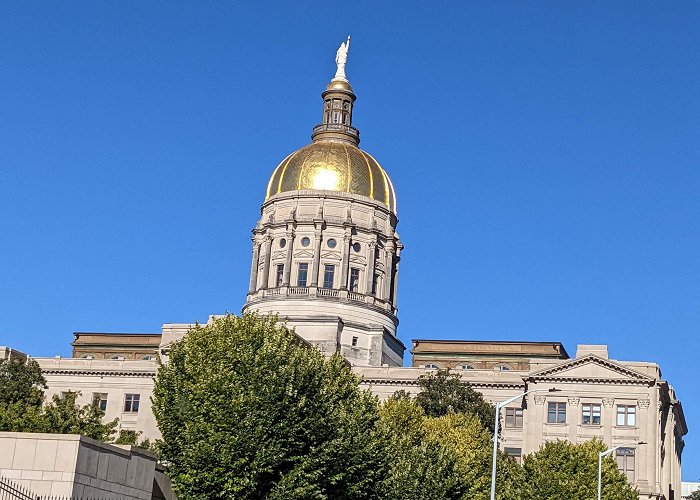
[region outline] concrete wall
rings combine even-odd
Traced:
[[[156,456],[147,451],[132,447],[105,444],[83,436],[71,435],[0,432],[0,476],[29,489],[37,495],[80,496],[130,500],[151,500],[156,468]]]

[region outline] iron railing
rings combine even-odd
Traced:
[[[62,496],[40,495],[36,494],[26,487],[19,485],[7,479],[0,477],[0,500],[108,500],[105,498],[101,498],[77,496]]]

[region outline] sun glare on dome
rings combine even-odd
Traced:
[[[335,171],[322,168],[317,171],[313,176],[312,181],[313,189],[324,190],[336,190],[338,183],[338,173]]]

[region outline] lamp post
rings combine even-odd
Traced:
[[[496,480],[497,450],[498,452],[498,438],[500,419],[500,409],[505,406],[531,393],[540,392],[560,392],[559,389],[552,388],[550,389],[536,389],[530,390],[501,402],[496,404],[496,412],[494,429],[493,448],[492,470],[490,499],[495,500]]]
[[[597,499],[601,500],[602,496],[602,460],[604,457],[613,453],[617,450],[621,448],[633,448],[639,445],[647,444],[642,441],[638,441],[640,442],[623,444],[611,448],[603,452],[598,452],[598,471],[597,494]]]

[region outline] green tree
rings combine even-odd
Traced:
[[[35,406],[40,406],[43,400],[43,389],[46,388],[46,381],[42,374],[41,369],[37,362],[32,359],[26,362],[14,359],[13,360],[7,359],[0,362],[0,404],[22,403]]]
[[[426,418],[423,425],[429,438],[438,442],[454,453],[457,458],[457,473],[463,484],[463,500],[487,500],[490,495],[492,460],[492,435],[482,425],[477,416],[471,413],[455,413],[451,412],[444,416]],[[500,452],[497,463],[497,499],[502,500],[522,500],[521,487],[524,479],[523,470],[512,458]]]
[[[110,441],[118,420],[103,424],[102,419],[105,414],[92,404],[80,406],[75,402],[79,393],[66,393],[62,396],[54,395],[51,401],[42,407],[44,400],[43,390],[47,386],[38,364],[34,361],[5,360],[0,363],[0,431],[80,434],[103,441]]]
[[[389,469],[383,483],[382,498],[389,500],[421,500],[429,498],[433,500],[449,500],[463,498],[463,484],[458,467],[458,458],[455,452],[429,435],[424,424],[426,419],[422,408],[412,399],[405,397],[389,398],[381,407],[380,431],[388,441],[387,455],[389,459]]]
[[[687,498],[690,500],[700,500],[700,490],[695,490],[697,491],[692,492],[690,496]]]
[[[440,370],[436,373],[431,373],[421,376],[418,381],[421,391],[416,397],[416,402],[420,405],[427,416],[438,417],[446,415],[450,412],[461,413],[472,413],[478,418],[483,428],[493,435],[493,428],[495,417],[495,407],[484,400],[482,395],[473,389],[469,383],[462,381],[460,375],[451,373],[447,370]]]
[[[378,498],[377,489],[386,470],[384,443],[375,429],[379,417],[377,401],[370,393],[359,389],[359,381],[339,354],[328,360],[274,318],[251,315],[237,317],[229,315],[206,326],[197,326],[172,348],[169,363],[159,368],[154,390],[153,407],[163,438],[160,448],[163,457],[168,463],[179,499],[349,499]]]
[[[94,404],[78,405],[76,401],[80,392],[68,392],[61,395],[54,395],[51,402],[45,406],[39,420],[42,428],[41,432],[67,434],[80,434],[100,441],[109,442],[118,424],[118,419],[105,423],[101,422],[105,414]]]
[[[581,444],[573,444],[566,441],[549,442],[542,446],[539,451],[525,457],[524,468],[526,483],[523,500],[589,500],[597,496],[597,478],[598,452],[606,450],[606,446],[602,441],[595,439]],[[603,500],[638,500],[638,491],[630,485],[625,476],[618,469],[614,459],[606,457],[603,462]]]

